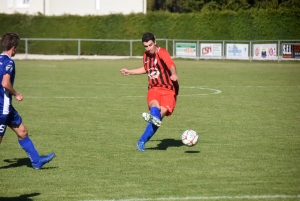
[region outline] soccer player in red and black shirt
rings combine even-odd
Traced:
[[[140,151],[145,151],[145,143],[149,141],[150,139],[161,125],[161,120],[166,116],[170,116],[175,109],[176,101],[179,90],[178,77],[176,71],[176,66],[174,62],[170,56],[167,50],[163,48],[156,45],[155,36],[151,33],[145,33],[142,38],[142,42],[146,51],[143,56],[143,66],[139,68],[129,70],[127,69],[121,69],[120,72],[124,75],[129,75],[146,74],[147,72],[148,78],[148,89],[147,98],[150,114],[144,112],[142,115],[145,121],[149,122],[143,134],[137,143],[137,149]]]

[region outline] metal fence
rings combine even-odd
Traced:
[[[197,40],[175,39],[155,39],[158,45],[167,49],[173,58],[205,59],[216,59],[255,60],[300,60],[300,40]],[[121,53],[113,52],[118,49],[113,47],[109,54],[102,54],[98,52],[92,53],[94,55],[98,55],[105,56],[114,55],[130,57],[141,56],[143,52],[141,40],[128,40],[106,39],[101,39],[59,38],[21,38],[21,41],[24,41],[24,51],[25,55],[32,54],[31,49],[33,47],[29,44],[39,41],[45,41],[50,42],[49,48],[53,42],[53,43],[73,42],[72,48],[72,53],[68,55],[75,55],[79,58],[86,55],[82,44],[87,42],[92,43],[107,44],[117,47],[122,45],[129,49]],[[54,50],[56,55],[67,55],[59,50]],[[241,51],[244,51],[244,55],[241,55]]]

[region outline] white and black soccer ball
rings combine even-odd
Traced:
[[[187,146],[191,146],[189,147],[196,145],[198,141],[199,137],[196,131],[192,130],[187,130],[183,132],[182,135],[182,143]]]

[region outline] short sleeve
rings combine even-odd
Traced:
[[[159,56],[161,60],[162,59],[169,69],[170,69],[172,65],[176,65],[175,64],[167,50],[166,50],[162,48],[161,48],[159,52]]]
[[[8,74],[12,75],[13,71],[14,71],[15,65],[14,61],[11,60],[5,65],[4,74]]]

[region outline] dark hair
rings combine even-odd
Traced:
[[[18,45],[18,41],[19,43],[20,37],[19,38],[18,34],[14,33],[11,33],[7,32],[9,33],[4,34],[1,39],[2,52],[3,51],[7,51],[11,49],[11,48],[15,46],[16,48]]]
[[[148,32],[146,33],[142,36],[142,42],[147,42],[151,40],[154,42],[155,41],[155,37],[152,33]]]

